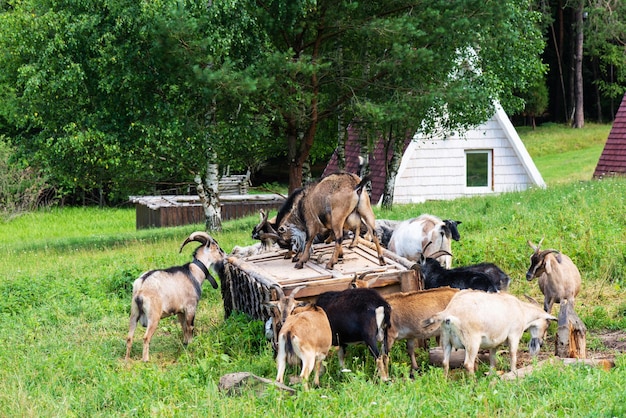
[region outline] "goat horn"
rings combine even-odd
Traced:
[[[292,302],[295,298],[295,295],[300,291],[306,287],[306,285],[301,285],[292,290],[290,294],[289,298]]]
[[[531,249],[533,249],[534,252],[539,252],[540,247],[545,237],[542,237],[538,244],[536,245],[535,245],[529,240],[527,240],[527,242]]]
[[[280,285],[276,284],[272,284],[274,285],[271,285],[271,289],[275,289],[279,298],[279,299],[283,299],[285,297],[284,292]]]
[[[205,246],[214,241],[209,234],[203,231],[196,231],[191,234],[182,244],[180,248],[179,253],[183,251],[182,250],[185,246],[187,244],[193,241],[196,241],[201,243]]]
[[[263,241],[267,239],[271,239],[275,241],[277,241],[281,239],[281,237],[276,233],[266,233],[264,232],[259,234],[259,238]]]

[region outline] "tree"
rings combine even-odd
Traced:
[[[320,125],[328,121],[337,126],[340,115],[344,122],[355,119],[364,120],[373,129],[384,131],[393,125],[393,132],[406,132],[420,126],[428,132],[438,129],[452,130],[488,119],[494,99],[499,98],[506,106],[521,107],[521,102],[510,93],[514,87],[523,88],[530,75],[543,70],[537,56],[543,45],[536,26],[537,16],[517,1],[506,1],[494,7],[489,3],[471,0],[450,2],[441,0],[423,4],[413,1],[392,1],[363,3],[319,1],[251,0],[242,2],[259,31],[265,35],[264,48],[256,64],[256,77],[268,81],[262,110],[276,120],[278,129],[286,143],[290,171],[289,190],[301,186],[302,168],[315,144]],[[485,72],[460,72],[459,63],[467,62]],[[448,117],[443,121],[438,118],[444,108]]]

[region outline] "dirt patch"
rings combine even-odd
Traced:
[[[626,353],[626,331],[622,330],[617,331],[610,331],[588,332],[587,341],[588,346],[590,338],[598,338],[602,343],[603,347],[594,347],[594,349],[587,348],[587,359],[604,359],[613,360],[616,354]],[[554,356],[554,337],[550,337],[544,345],[541,351],[535,359],[539,361],[548,359]],[[533,360],[526,349],[525,351],[523,344],[520,344],[520,349],[518,352],[518,359],[517,364],[519,368],[532,364]]]
[[[601,340],[608,351],[617,352],[621,353],[626,352],[626,331],[620,330],[616,331],[605,331],[598,333],[593,334]]]

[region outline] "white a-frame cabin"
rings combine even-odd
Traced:
[[[425,138],[417,133],[405,150],[395,182],[393,203],[419,203],[428,200],[442,200],[468,196],[483,195],[525,190],[531,187],[546,187],[545,183],[504,110],[496,104],[495,113],[490,119],[481,125],[460,135],[444,138]]]

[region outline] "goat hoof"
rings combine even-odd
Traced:
[[[297,269],[301,269],[303,268],[303,264],[302,262],[298,262],[295,264],[295,268]]]

